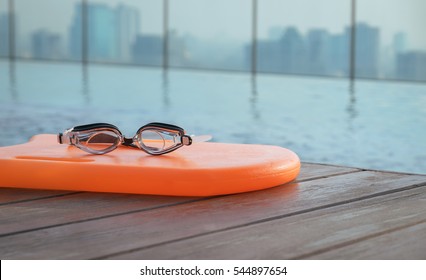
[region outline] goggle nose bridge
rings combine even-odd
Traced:
[[[124,145],[128,146],[133,145],[134,139],[132,138],[123,137],[123,145]]]

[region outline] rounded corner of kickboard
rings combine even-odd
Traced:
[[[143,154],[139,154],[143,161],[142,166],[135,163],[130,166],[99,164],[95,161],[90,163],[91,168],[86,167],[85,162],[74,162],[72,168],[66,168],[60,161],[30,161],[26,164],[24,169],[36,170],[36,165],[43,162],[49,164],[53,170],[58,170],[62,172],[51,172],[49,177],[42,178],[37,174],[37,180],[33,180],[29,183],[23,183],[17,187],[77,190],[103,192],[108,192],[181,196],[211,196],[245,192],[259,190],[281,185],[296,179],[300,171],[300,161],[297,155],[290,150],[277,146],[246,144],[211,143],[199,143],[190,147],[185,147],[173,153],[171,157],[163,156],[151,156]],[[57,145],[55,135],[35,135],[28,143],[11,147],[8,154],[23,148],[31,150],[41,146],[53,147],[57,148],[63,145]],[[74,180],[65,182],[55,175],[75,175],[81,171],[80,177],[86,176],[84,181],[88,184],[84,186],[73,184]],[[128,148],[118,149],[112,152],[118,158],[128,157],[129,153]],[[186,164],[190,161],[190,165],[180,166],[181,159],[185,159]],[[63,185],[57,185],[58,180],[63,181]],[[94,178],[90,178],[86,174],[91,174]],[[31,170],[27,172],[31,178]],[[122,180],[124,174],[127,180]],[[164,165],[161,164],[164,158]]]

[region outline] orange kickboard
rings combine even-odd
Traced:
[[[0,148],[0,186],[5,187],[65,190],[145,194],[184,196],[207,196],[236,193],[258,190],[276,186],[292,181],[296,178],[300,170],[300,160],[295,153],[287,149],[276,146],[245,144],[207,143],[199,143],[189,146],[185,146],[171,153],[159,156],[149,155],[140,150],[123,146],[105,155],[92,155],[72,146],[57,144],[56,135],[42,134],[33,137],[28,143]]]

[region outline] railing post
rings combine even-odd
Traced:
[[[82,46],[82,64],[85,65],[88,63],[88,17],[87,0],[82,0],[81,7],[81,12],[82,16],[81,21],[82,43],[81,48]]]
[[[251,71],[253,75],[256,74],[257,70],[257,11],[258,7],[257,4],[257,0],[252,0],[252,39],[251,58]]]
[[[9,39],[9,58],[10,60],[14,60],[16,56],[15,31],[15,17],[14,4],[14,0],[9,0],[8,5],[8,9],[9,17],[8,15],[9,33],[8,35]]]
[[[169,7],[169,1],[167,0],[163,0],[163,69],[167,69],[169,65],[169,33],[168,27]]]
[[[352,82],[356,77],[356,0],[351,0],[351,19],[350,40],[350,44],[349,73],[349,77]]]

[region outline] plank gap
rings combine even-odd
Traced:
[[[29,202],[40,200],[55,198],[67,196],[79,194],[84,192],[68,192],[70,193],[65,193],[40,197],[26,199],[13,201],[8,202],[0,203],[0,206],[10,205],[13,204]]]

